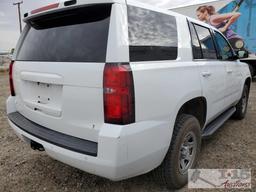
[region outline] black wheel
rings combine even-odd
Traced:
[[[247,110],[248,101],[249,93],[249,89],[247,85],[245,85],[243,91],[242,96],[237,105],[236,106],[236,110],[233,116],[236,119],[240,120],[244,118],[246,114]]]
[[[251,64],[248,64],[250,72],[252,77],[254,77],[256,72]]]
[[[182,114],[178,116],[176,121],[170,146],[168,151],[163,162],[154,172],[154,177],[159,183],[166,185],[170,189],[178,189],[182,187],[187,184],[188,178],[188,169],[195,167],[196,162],[200,151],[201,143],[201,130],[199,122],[193,115]]]

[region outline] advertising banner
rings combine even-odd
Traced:
[[[250,56],[255,58],[256,48],[256,20],[255,22],[256,14],[256,0],[221,0],[195,5],[180,7],[170,9],[172,10],[196,19],[201,20],[209,24],[214,26],[220,30],[229,40],[232,46],[236,50],[246,50],[249,52]]]
[[[251,53],[256,53],[256,20],[255,22],[256,14],[256,0],[234,0],[222,8],[218,11],[219,14],[223,14],[235,12],[240,13],[240,15],[236,21],[230,26],[230,30],[231,30],[242,38],[244,42],[244,48],[248,50]],[[239,48],[242,46],[241,42],[237,41],[237,45],[233,44],[231,39],[232,46],[235,48]]]

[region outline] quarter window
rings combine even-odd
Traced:
[[[144,9],[132,6],[128,6],[128,15],[129,37],[130,61],[144,61],[167,60],[175,60],[177,57],[177,29],[176,20],[174,16],[172,16]]]

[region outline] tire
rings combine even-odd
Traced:
[[[251,75],[251,77],[254,77],[255,75],[255,71],[252,65],[250,64],[248,64]]]
[[[236,106],[236,110],[233,116],[236,119],[240,120],[244,119],[245,115],[246,115],[248,102],[249,94],[249,89],[247,85],[245,85],[243,91],[242,96],[237,105]]]
[[[182,187],[187,184],[188,180],[188,169],[195,167],[198,156],[200,151],[201,143],[201,130],[199,122],[194,116],[186,114],[180,114],[177,118],[175,125],[171,142],[169,149],[161,165],[156,169],[153,172],[154,179],[160,183],[166,185],[170,189],[178,189]],[[187,169],[181,169],[181,162],[180,158],[186,154],[181,154],[181,148],[185,145],[184,141],[186,136],[190,136],[194,139],[188,141],[194,141],[195,145],[192,151],[189,150],[189,155],[191,152],[192,156],[191,161],[187,163]],[[186,151],[182,150],[186,153]]]

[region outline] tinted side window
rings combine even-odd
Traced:
[[[213,40],[209,29],[205,27],[200,26],[195,24],[196,25],[194,25],[198,35],[202,50],[204,60],[205,59],[217,59],[216,49],[215,51],[215,49]]]
[[[131,6],[128,6],[128,16],[130,53],[130,61],[144,61],[167,60],[175,60],[177,57],[177,30],[176,21],[175,17],[168,15],[144,9]]]
[[[193,58],[196,59],[202,59],[203,57],[200,43],[199,41],[194,27],[193,24],[189,23],[190,30],[192,43]]]
[[[220,58],[220,59],[225,60],[231,60],[233,57],[233,53],[232,49],[228,43],[226,39],[224,39],[224,37],[220,34],[217,32],[216,31],[214,35],[216,43],[218,52],[219,52]]]

